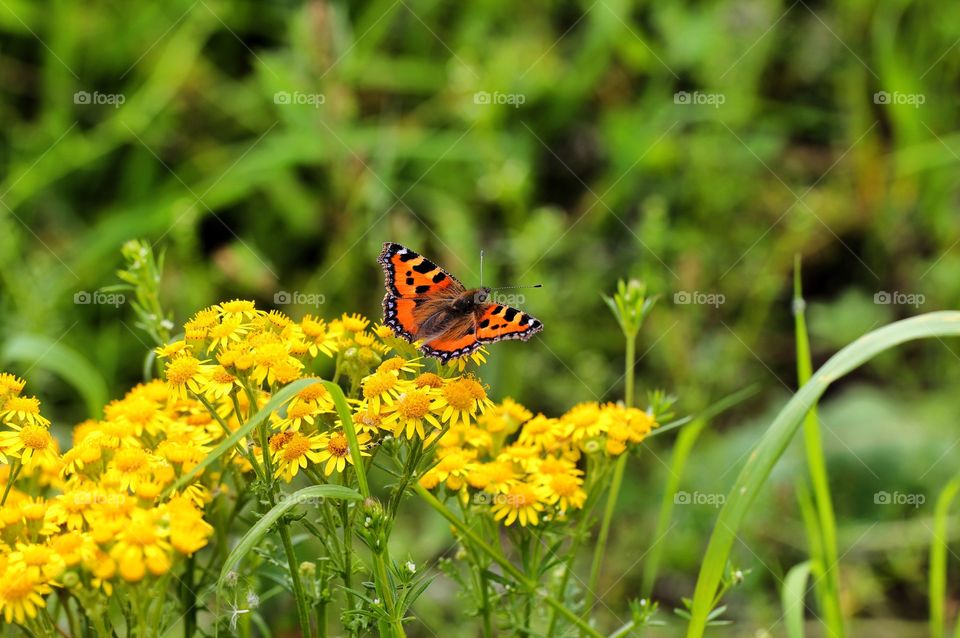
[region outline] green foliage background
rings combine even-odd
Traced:
[[[682,412],[696,411],[727,392],[758,381],[764,391],[704,435],[694,451],[683,490],[722,494],[732,481],[743,454],[795,384],[790,288],[794,254],[802,254],[815,363],[868,329],[915,312],[956,307],[960,294],[957,199],[960,4],[903,0],[650,2],[621,0],[447,3],[434,1],[323,2],[191,0],[145,3],[4,0],[0,5],[0,363],[25,376],[61,426],[81,420],[141,377],[145,350],[128,307],[74,303],[75,294],[113,284],[123,241],[142,236],[166,251],[165,302],[179,321],[214,301],[240,295],[271,306],[278,290],[324,296],[320,308],[283,306],[289,313],[361,311],[377,318],[383,283],[375,259],[384,240],[400,241],[427,254],[471,285],[479,282],[479,250],[485,250],[485,283],[544,283],[542,290],[515,291],[547,328],[532,343],[495,345],[484,376],[496,397],[511,396],[554,414],[581,400],[615,400],[622,394],[621,338],[600,296],[626,275],[641,278],[663,296],[640,338],[639,389],[663,387],[679,395]],[[923,631],[925,558],[933,500],[956,466],[956,345],[941,341],[886,355],[826,397],[822,416],[838,515],[846,609],[873,631],[870,619],[900,619],[891,636]],[[776,596],[780,577],[805,549],[790,480],[803,469],[799,453],[782,465],[737,552],[752,574],[730,608],[738,623],[726,635],[781,634]],[[603,585],[613,618],[640,586],[640,568],[623,569],[653,543],[653,520],[669,461],[670,441],[657,441],[634,467]],[[656,593],[668,608],[689,592],[715,510],[688,506],[676,512]],[[444,530],[409,529],[410,554],[427,561]],[[923,493],[927,504],[916,509],[876,506],[876,492]],[[444,628],[443,593],[432,592],[420,605],[425,626]],[[874,303],[883,292],[922,296],[922,306]],[[123,105],[83,103],[77,92],[123,99]],[[678,303],[697,294],[714,295],[715,305]],[[478,92],[516,103],[483,104]]]

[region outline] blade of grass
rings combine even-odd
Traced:
[[[726,503],[719,514],[702,563],[694,594],[691,619],[686,638],[699,638],[703,636],[723,572],[738,530],[757,495],[764,486],[771,471],[789,444],[807,413],[831,383],[883,352],[903,343],[919,339],[960,336],[960,311],[942,311],[925,314],[893,323],[866,334],[842,349],[829,360],[798,391],[776,417],[754,449],[729,493]]]
[[[804,614],[805,598],[807,590],[807,584],[812,568],[812,561],[806,561],[791,567],[784,579],[781,594],[781,601],[788,638],[804,638]]]
[[[243,536],[237,545],[230,553],[225,560],[217,584],[218,590],[227,576],[246,554],[250,552],[269,531],[279,518],[294,507],[306,501],[317,498],[345,500],[361,500],[361,495],[356,491],[343,486],[328,484],[307,487],[288,495],[276,505],[263,515]]]
[[[670,466],[670,470],[660,507],[656,528],[652,538],[657,539],[663,538],[669,527],[674,507],[674,499],[690,453],[701,432],[713,417],[740,403],[759,391],[759,385],[755,384],[724,397],[698,414],[680,419],[660,427],[650,433],[649,437],[692,422],[691,427],[684,429],[678,436],[673,449]],[[643,597],[650,597],[658,571],[664,544],[655,542],[649,550],[644,564],[641,590]]]
[[[947,541],[949,509],[960,487],[960,477],[955,477],[945,486],[938,496],[935,506],[932,538],[930,543],[928,591],[929,595],[929,630],[931,638],[942,638],[945,634],[945,614],[944,607],[946,592],[947,570],[947,556],[948,546]],[[957,626],[960,631],[960,621]]]
[[[839,578],[837,564],[836,526],[816,404],[815,402],[804,417],[803,428],[807,464],[816,508],[816,531],[819,535],[818,545],[822,553],[821,559],[825,569],[825,578],[815,580],[818,600],[824,615],[824,622],[834,638],[842,638],[844,634],[843,620],[839,597]],[[809,382],[812,375],[812,365],[808,333],[805,322],[805,302],[802,296],[801,261],[798,254],[795,258],[793,308],[795,331],[798,385],[802,386]]]

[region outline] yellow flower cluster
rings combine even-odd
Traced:
[[[202,458],[212,437],[209,416],[199,403],[170,398],[165,384],[158,381],[138,386],[123,398],[106,406],[103,420],[83,422],[73,430],[73,447],[61,457],[36,398],[20,395],[25,382],[4,372],[0,377],[0,420],[0,457],[6,465],[3,475],[4,498],[0,511],[0,610],[6,622],[23,623],[44,606],[44,595],[66,583],[111,593],[116,579],[132,583],[168,573],[178,557],[188,555],[204,547],[213,529],[203,520],[202,506],[208,489],[201,484],[182,494],[164,494],[178,474]]]
[[[312,374],[316,358],[335,358],[337,375],[347,377],[354,389],[351,410],[363,456],[387,435],[433,442],[447,424],[468,423],[489,404],[484,387],[471,376],[454,376],[466,364],[461,361],[438,370],[445,376],[424,372],[418,358],[386,357],[393,349],[413,354],[412,346],[394,337],[391,330],[381,325],[370,329],[370,320],[358,314],[346,314],[330,322],[308,315],[298,322],[277,311],[258,311],[253,301],[233,300],[200,311],[184,325],[184,338],[157,350],[164,360],[167,383],[177,397],[196,397],[214,411],[231,431],[237,429],[253,400],[260,408],[279,387]],[[275,475],[290,483],[301,471],[329,476],[355,462],[331,398],[323,385],[315,384],[299,392],[286,406],[284,414],[272,419],[269,452]],[[254,460],[262,456],[254,441]],[[253,467],[237,457],[245,471]],[[473,359],[482,362],[482,353]]]
[[[509,398],[485,412],[474,424],[459,421],[444,434],[439,443],[437,464],[419,480],[426,489],[435,489],[442,485],[448,492],[458,493],[465,501],[490,510],[495,519],[509,526],[517,522],[522,526],[536,525],[542,520],[562,519],[568,510],[582,508],[587,495],[584,485],[583,457],[616,456],[625,452],[629,445],[640,443],[657,424],[645,411],[613,404],[584,403],[578,405],[559,418],[535,415]]]

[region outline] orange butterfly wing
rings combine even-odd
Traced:
[[[517,309],[499,304],[484,304],[462,313],[450,310],[451,303],[466,292],[460,281],[426,258],[399,244],[388,242],[384,246],[378,260],[383,268],[387,292],[383,299],[384,323],[398,335],[412,342],[426,340],[419,348],[426,354],[446,362],[453,358],[469,355],[483,345],[507,339],[520,339],[525,341],[544,328],[540,321]]]
[[[389,242],[384,244],[379,260],[385,273],[387,292],[395,296],[409,298],[436,295],[445,291],[453,296],[464,291],[464,286],[454,277],[421,255],[399,244]]]
[[[456,296],[464,291],[463,285],[454,277],[421,255],[397,243],[386,242],[378,260],[384,271],[387,292],[383,300],[384,322],[397,334],[411,341],[417,341],[423,319],[418,317],[417,308],[426,301],[439,297]]]
[[[540,321],[525,313],[515,308],[499,304],[487,304],[477,319],[476,337],[479,343],[493,343],[501,340],[512,339],[528,340],[532,335],[542,331],[543,325]]]

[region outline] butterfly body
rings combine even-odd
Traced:
[[[378,258],[385,273],[386,294],[383,300],[384,322],[395,334],[412,342],[421,341],[421,351],[445,362],[453,358],[466,356],[485,344],[507,339],[525,339],[542,330],[542,323],[518,309],[491,302],[491,288],[467,289],[454,277],[426,258],[399,244],[387,242]]]

